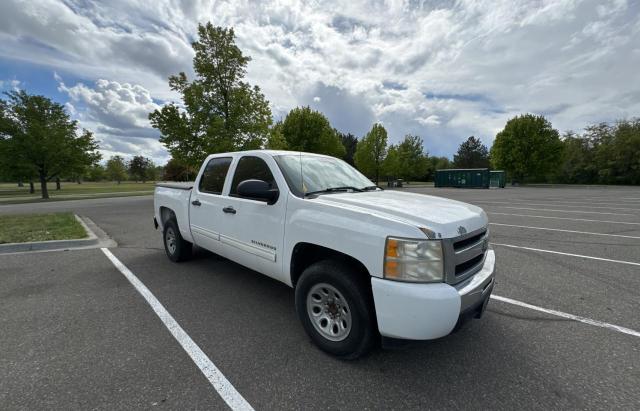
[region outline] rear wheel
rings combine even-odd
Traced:
[[[370,285],[359,276],[347,265],[338,261],[321,261],[310,266],[304,271],[297,284],[295,293],[296,309],[305,330],[317,346],[324,351],[343,359],[355,359],[367,353],[373,346],[377,338],[374,311],[370,295]]]
[[[164,225],[163,238],[165,251],[170,260],[177,262],[183,261],[189,258],[192,253],[192,244],[183,239],[181,235],[176,220],[171,219],[166,221]]]

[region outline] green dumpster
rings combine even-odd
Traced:
[[[446,169],[436,170],[435,181],[435,187],[476,188],[489,188],[490,184],[490,176],[489,169],[485,168],[479,168],[477,169]]]
[[[492,170],[494,171],[490,171],[490,187],[494,187],[505,188],[506,180],[506,172],[501,170]]]

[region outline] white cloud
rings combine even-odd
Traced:
[[[153,158],[157,163],[165,163],[168,156],[161,144],[157,141],[159,133],[149,125],[148,114],[161,107],[152,99],[148,90],[141,86],[100,79],[96,81],[94,87],[87,86],[81,82],[69,88],[58,76],[60,82],[58,89],[68,95],[72,101],[66,104],[68,111],[77,118],[82,126],[95,132],[96,136],[99,140],[105,158],[115,154],[123,155],[127,157],[140,154]]]
[[[425,118],[416,118],[416,122],[417,120],[420,124],[427,125],[439,125],[440,123],[439,117],[436,115],[431,115]]]
[[[93,87],[78,85],[68,89],[76,110],[104,128],[121,130],[128,125],[142,131],[148,128],[143,112],[156,104],[150,97],[163,100],[177,98],[168,88],[166,76],[181,71],[190,72],[192,53],[189,44],[194,38],[198,22],[212,21],[215,25],[234,26],[240,48],[253,59],[248,68],[249,81],[260,86],[271,103],[276,119],[297,105],[311,105],[326,112],[335,126],[362,135],[373,121],[384,121],[393,143],[409,132],[423,136],[431,153],[449,154],[469,135],[474,134],[489,143],[508,118],[525,111],[546,114],[559,129],[579,129],[590,122],[603,121],[640,114],[640,51],[640,3],[620,0],[534,0],[389,1],[311,2],[296,1],[204,0],[183,4],[170,0],[116,0],[107,3],[43,0],[36,3],[7,0],[0,2],[0,57],[47,65],[56,70],[89,79],[110,79]]]
[[[68,94],[72,101],[84,104],[87,108],[85,114],[88,120],[96,121],[109,127],[121,129],[126,128],[149,128],[148,114],[161,107],[153,101],[148,90],[141,86],[127,83],[120,84],[119,82],[100,79],[95,82],[95,88],[87,87],[82,82],[72,87],[67,87],[62,81],[59,86],[59,90]]]
[[[4,89],[4,88],[12,90],[18,90],[21,84],[20,80],[15,79],[11,79],[13,80],[0,80],[0,89]]]

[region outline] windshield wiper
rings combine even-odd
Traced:
[[[376,185],[371,185],[373,186],[368,186],[361,189],[363,191],[374,191],[378,189],[383,190],[384,190],[383,188]]]
[[[319,194],[338,192],[346,191],[350,191],[361,192],[365,190],[361,189],[351,186],[341,186],[339,187],[331,187],[321,190],[313,191],[305,193],[305,196]]]

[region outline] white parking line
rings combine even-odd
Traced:
[[[629,206],[638,204],[639,203],[631,202],[614,203],[607,201],[594,201],[589,199],[585,199],[578,201],[565,201],[562,199],[536,199],[538,201],[542,200],[550,202],[565,204],[583,205],[587,203],[590,204],[602,205],[625,206]],[[524,199],[519,200],[523,201]]]
[[[491,201],[473,201],[474,204],[505,204],[514,205],[537,206],[544,206],[565,207],[574,208],[605,209],[617,210],[634,211],[640,211],[640,208],[618,207],[613,207],[605,206],[607,207],[602,207],[587,205],[577,205],[573,204],[569,205],[558,204],[544,203],[515,202]]]
[[[640,332],[624,327],[583,317],[555,310],[545,308],[526,303],[516,300],[496,295],[491,295],[491,299],[537,311],[580,322],[591,325],[612,330],[637,337],[640,337]]]
[[[497,246],[501,246],[511,248],[521,249],[545,253],[557,254],[562,255],[582,258],[616,263],[629,265],[636,266],[640,266],[640,263],[621,260],[617,260],[598,257],[577,254],[561,252],[557,251],[541,249],[534,248],[514,245],[508,244],[504,244],[491,242],[491,245]]]
[[[591,214],[613,215],[620,216],[637,216],[634,214],[615,213],[609,212],[582,211],[576,210],[568,210],[548,209],[534,208],[524,207],[502,206],[493,206],[491,207],[502,208],[523,210],[542,211],[557,212],[568,213]]]
[[[100,248],[113,264],[127,279],[147,302],[169,331],[191,358],[218,393],[232,410],[254,410],[251,406],[233,386],[207,356],[182,328],[145,285],[119,260],[106,248]]]
[[[617,234],[598,233],[573,230],[560,229],[540,227],[528,226],[508,224],[498,223],[488,223],[491,225],[512,227],[539,230],[554,231],[580,234],[601,236],[616,237],[623,238],[636,239],[640,239],[640,236],[633,236]]]
[[[542,218],[551,219],[568,220],[575,221],[594,222],[609,223],[613,224],[634,225],[640,225],[640,222],[624,222],[604,220],[583,219],[579,218],[560,217],[550,216],[528,215],[494,212],[487,212],[487,214],[500,215],[517,216],[521,217]]]

